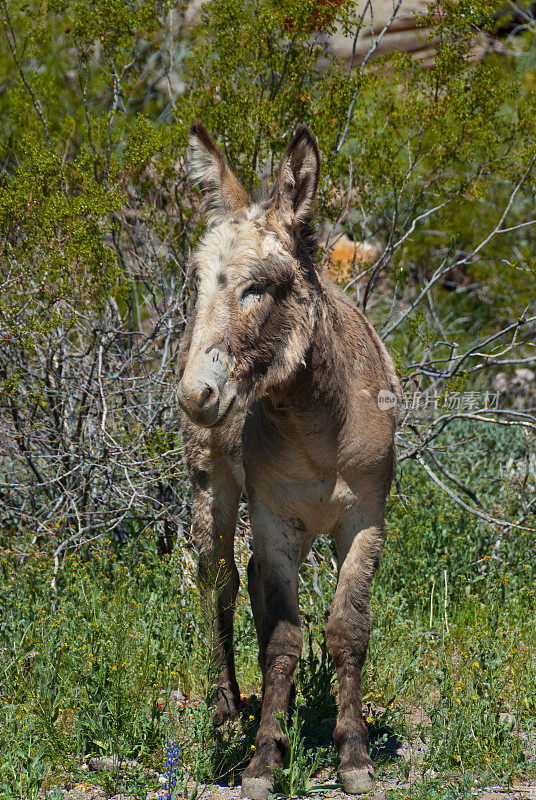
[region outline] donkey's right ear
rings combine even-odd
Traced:
[[[189,135],[189,147],[191,171],[191,176],[200,188],[203,195],[203,207],[209,223],[215,222],[223,218],[226,214],[238,211],[242,208],[249,206],[250,202],[248,195],[229,167],[223,156],[202,124],[197,121],[191,125]]]

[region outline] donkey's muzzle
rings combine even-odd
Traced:
[[[234,392],[227,379],[228,372],[225,360],[220,357],[215,349],[203,354],[202,358],[194,358],[187,366],[177,389],[177,398],[180,405],[192,422],[203,427],[210,427],[221,421],[229,409],[234,399]]]
[[[185,384],[184,379],[179,382],[177,395],[180,406],[190,419],[196,424],[203,426],[210,426],[217,422],[219,418],[220,397],[218,387],[215,381],[206,380],[196,381],[192,386],[192,383]]]

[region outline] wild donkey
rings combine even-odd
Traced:
[[[340,756],[339,778],[346,792],[363,793],[373,787],[373,764],[367,753],[361,701],[361,673],[369,639],[371,582],[380,557],[385,503],[395,469],[394,410],[382,410],[377,398],[400,396],[393,364],[378,336],[351,299],[337,290],[315,268],[315,244],[308,221],[319,178],[319,151],[315,140],[304,125],[296,131],[280,164],[270,196],[251,200],[202,126],[194,123],[190,133],[192,175],[201,188],[210,226],[192,260],[198,294],[181,344],[178,398],[187,418],[182,422],[186,456],[193,484],[192,533],[200,555],[199,568],[201,583],[218,574],[220,585],[214,621],[217,657],[221,666],[216,719],[237,713],[240,698],[233,657],[233,612],[239,581],[232,550],[241,488],[246,488],[253,538],[253,554],[248,567],[248,585],[258,638],[263,679],[263,700],[255,754],[242,779],[242,796],[262,800],[273,790],[272,766],[281,765],[287,743],[275,715],[287,711],[295,667],[302,648],[298,599],[298,569],[318,535],[333,532],[338,550],[340,576],[325,636],[338,674],[339,710],[334,736]]]

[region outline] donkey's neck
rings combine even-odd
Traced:
[[[343,354],[338,352],[337,345],[339,338],[336,332],[336,319],[330,314],[323,297],[321,295],[315,311],[312,337],[307,351],[304,355],[304,364],[300,365],[286,381],[270,388],[264,402],[268,412],[276,415],[282,413],[287,415],[295,413],[301,416],[310,412],[316,415],[320,412],[326,418],[332,417],[334,421],[339,420],[346,405],[346,396],[348,389],[346,374],[347,366],[344,362]]]

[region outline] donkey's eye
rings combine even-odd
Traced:
[[[242,293],[240,297],[240,305],[243,307],[248,307],[254,303],[259,302],[266,293],[267,289],[267,284],[258,282],[249,285]]]

